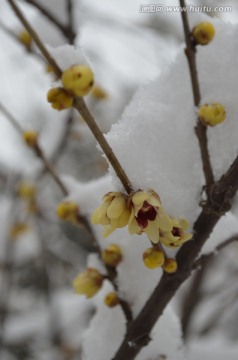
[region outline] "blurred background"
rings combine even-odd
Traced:
[[[0,3],[0,176],[0,217],[1,221],[0,238],[0,360],[55,359],[73,360],[81,358],[81,335],[94,313],[93,305],[73,294],[71,282],[75,275],[85,267],[87,254],[95,250],[86,231],[79,227],[61,222],[55,215],[56,206],[65,196],[45,167],[44,163],[24,143],[19,133],[9,120],[12,115],[22,128],[39,132],[41,146],[46,157],[60,175],[70,175],[83,183],[107,173],[107,165],[83,120],[73,111],[55,112],[46,101],[46,93],[56,80],[32,43],[25,41],[22,27],[5,0]],[[175,12],[148,13],[140,12],[140,5],[152,4],[147,0],[142,2],[137,0],[114,2],[107,0],[17,0],[45,44],[54,47],[70,43],[85,53],[95,73],[95,89],[85,99],[104,133],[117,121],[138,88],[150,81],[166,70],[183,44],[183,34],[180,14]],[[186,338],[191,344],[190,359],[197,360],[205,346],[193,343],[193,338],[208,338],[216,333],[231,344],[229,359],[238,359],[238,350],[234,345],[238,338],[238,287],[235,281],[238,272],[237,259],[237,248],[231,247],[201,271],[197,272],[180,292],[174,304],[183,321],[182,325]],[[238,1],[193,0],[188,3],[195,5],[220,6],[232,6],[232,12],[209,12],[208,16],[216,16],[227,22],[236,23],[238,19]],[[177,0],[162,0],[156,3],[166,6],[179,5]],[[223,270],[224,277],[216,277],[217,267]],[[209,344],[205,354],[210,354]]]

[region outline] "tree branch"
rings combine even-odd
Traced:
[[[100,146],[104,152],[109,162],[112,166],[128,194],[132,191],[132,186],[126,174],[114,153],[97,124],[86,105],[83,99],[79,97],[75,97],[74,102],[74,106],[80,114],[84,119]],[[61,78],[62,71],[56,62],[52,57],[42,42],[37,34],[27,20],[19,8],[16,4],[14,0],[7,0],[12,8],[16,15],[31,35],[36,44],[48,62],[52,67],[57,76]]]
[[[212,207],[208,213],[204,208],[196,220],[193,230],[194,234],[193,239],[184,244],[180,249],[177,255],[176,259],[178,263],[178,269],[176,273],[169,275],[164,273],[159,283],[156,287],[148,300],[135,320],[129,326],[124,339],[120,347],[113,360],[133,360],[143,347],[147,345],[150,340],[150,332],[167,305],[178,289],[190,275],[193,269],[193,265],[196,258],[200,252],[202,247],[212,232],[215,226],[224,213],[230,210],[231,206],[231,201],[234,197],[238,189],[238,180],[237,176],[238,170],[238,155],[227,172],[213,187],[211,195],[212,201]]]
[[[186,11],[182,11],[181,13],[184,31],[186,45],[185,52],[188,62],[189,67],[193,93],[194,103],[195,107],[199,106],[201,99],[200,89],[199,85],[197,68],[196,61],[196,48],[192,40],[189,25],[187,13]],[[205,175],[207,190],[214,182],[214,177],[210,157],[208,149],[207,128],[198,120],[195,128],[195,132],[197,136],[199,143],[201,155],[203,165],[204,177]],[[180,6],[185,7],[186,5],[185,0],[180,0]]]

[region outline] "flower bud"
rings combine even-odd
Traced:
[[[48,102],[50,102],[52,107],[53,108],[60,111],[72,107],[73,102],[73,98],[65,89],[61,88],[57,87],[59,88],[53,88],[48,91],[47,98]]]
[[[112,308],[118,305],[119,304],[119,300],[118,296],[115,292],[111,292],[107,294],[104,300],[105,305],[106,305],[111,308]]]
[[[85,65],[74,65],[63,72],[61,79],[63,85],[66,90],[70,91],[73,95],[78,96],[84,96],[88,94],[91,90],[94,82],[94,75],[90,67],[89,67]]]
[[[29,147],[34,148],[37,144],[38,137],[38,133],[34,131],[30,131],[31,130],[27,131],[24,131],[22,135],[23,138],[25,142]]]
[[[21,182],[18,187],[17,192],[18,196],[23,199],[27,200],[31,200],[35,198],[36,194],[36,189],[34,185],[30,183],[25,182]]]
[[[25,30],[23,30],[19,33],[18,37],[19,41],[29,49],[30,49],[30,48],[32,44],[32,38],[30,34]]]
[[[164,263],[163,268],[164,271],[169,274],[175,273],[177,270],[177,261],[175,259],[171,258],[167,258]]]
[[[69,201],[64,201],[66,202],[62,202],[57,206],[56,213],[57,215],[61,220],[66,221],[77,222],[78,214],[79,210],[78,206],[75,202]]]
[[[164,254],[160,249],[153,247],[146,249],[143,254],[143,261],[145,266],[150,269],[154,269],[160,267],[164,264],[165,259]]]
[[[15,240],[19,237],[26,233],[28,230],[29,232],[29,226],[25,223],[15,223],[10,229],[10,234],[11,238]]]
[[[226,116],[226,112],[223,106],[219,103],[214,103],[212,104],[206,104],[200,107],[198,111],[198,116],[200,121],[205,125],[211,126],[215,126],[221,123],[225,120]]]
[[[81,273],[74,279],[72,284],[76,293],[79,294],[84,295],[88,298],[92,297],[99,291],[102,286],[103,282],[103,276],[96,269],[92,268],[88,268],[85,270],[86,271]]]
[[[206,45],[210,43],[214,37],[215,33],[215,29],[213,25],[209,22],[202,22],[198,24],[193,28],[192,33],[194,39],[196,43],[202,45]]]
[[[108,94],[107,93],[104,89],[99,86],[95,86],[92,90],[91,95],[98,100],[103,100],[107,98],[108,98]]]
[[[122,253],[121,249],[118,245],[114,244],[110,244],[106,249],[102,251],[102,259],[105,264],[112,267],[116,267],[122,260]]]

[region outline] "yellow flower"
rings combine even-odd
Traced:
[[[112,233],[116,228],[121,228],[127,225],[130,217],[130,212],[127,206],[127,196],[120,192],[108,192],[103,198],[103,204],[95,210],[92,216],[92,224],[100,224],[104,226],[103,231],[103,236],[106,237]]]
[[[187,220],[183,219],[179,219],[171,218],[173,227],[172,226],[172,230],[168,232],[160,231],[160,240],[162,244],[170,248],[173,248],[178,247],[192,238],[192,234],[185,232],[189,229],[189,224]]]
[[[111,308],[112,308],[118,305],[119,304],[119,300],[118,296],[115,292],[111,292],[107,294],[104,300],[105,305],[106,305]]]
[[[172,258],[167,258],[167,260],[166,258],[163,266],[163,269],[166,273],[171,274],[175,273],[177,271],[178,265],[176,260]]]
[[[92,297],[99,291],[102,286],[103,282],[103,276],[96,269],[92,268],[88,268],[83,272],[81,273],[74,279],[72,284],[76,293],[79,294],[84,295],[88,298]]]
[[[28,130],[30,131],[24,131],[22,135],[23,139],[28,146],[32,148],[33,148],[37,145],[38,137],[38,133],[34,131]]]
[[[50,102],[52,107],[53,108],[60,111],[72,107],[73,102],[73,98],[65,89],[58,87],[57,88],[53,88],[48,91],[47,98],[48,102]]]
[[[129,221],[128,229],[130,234],[140,234],[144,232],[148,235],[149,239],[155,244],[159,242],[160,234],[159,230],[168,231],[172,231],[172,223],[170,217],[166,213],[162,206],[159,195],[152,190],[146,191],[139,190],[130,195],[130,205],[131,213]]]
[[[59,218],[64,221],[68,221],[73,223],[77,223],[79,210],[77,203],[70,201],[66,201],[62,202],[57,206],[56,213]]]
[[[213,25],[209,22],[201,22],[193,28],[192,33],[194,39],[196,43],[202,45],[206,45],[210,43],[214,37],[215,33],[215,29]]]
[[[102,252],[102,259],[104,263],[108,266],[115,267],[122,261],[122,253],[121,249],[118,245],[114,244],[111,244],[105,248]]]
[[[88,94],[91,90],[93,86],[94,82],[94,75],[90,67],[89,67],[85,65],[74,65],[63,72],[61,79],[64,88],[72,93],[73,95],[78,96],[84,96]]]
[[[154,247],[152,247],[147,249],[146,249],[143,254],[143,261],[145,266],[150,269],[154,269],[162,266],[164,262],[165,259],[164,254],[161,250]]]
[[[219,124],[223,122],[225,120],[226,116],[226,112],[224,107],[219,103],[215,103],[211,104],[206,104],[200,107],[198,111],[198,115],[199,119],[203,124],[204,125],[214,126]]]

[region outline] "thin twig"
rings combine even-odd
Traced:
[[[74,40],[76,36],[76,34],[74,30],[74,18],[73,14],[74,10],[73,1],[71,0],[66,0],[66,4],[68,17],[68,28],[71,35],[71,36],[67,37],[69,38],[69,41],[72,45],[74,42]]]
[[[232,243],[238,241],[238,234],[235,234],[235,235],[224,241],[217,246],[214,250],[214,251],[208,253],[200,256],[194,263],[193,265],[193,269],[197,269],[204,266],[209,260],[215,256],[223,249],[228,246]]]
[[[47,61],[52,67],[57,77],[60,78],[62,73],[62,72],[58,65],[46,48],[43,44],[41,40],[38,35],[33,28],[32,28],[20,9],[13,0],[7,0],[9,4],[12,8],[18,18],[29,33],[39,49]]]
[[[188,61],[193,93],[194,103],[195,107],[199,106],[201,99],[200,89],[199,85],[197,68],[196,61],[196,47],[192,40],[189,25],[187,13],[186,11],[181,11],[182,18],[186,44],[185,53]],[[198,120],[195,128],[195,132],[197,136],[199,143],[202,161],[204,174],[206,181],[207,191],[214,182],[214,176],[213,172],[209,153],[208,149],[207,128]],[[180,0],[180,6],[184,8],[186,5],[185,0]]]
[[[89,127],[99,144],[123,185],[127,193],[129,193],[132,191],[132,187],[131,183],[128,178],[120,163],[114,153],[112,149],[106,140],[104,136],[86,105],[83,99],[79,97],[75,97],[74,106],[83,118]],[[31,35],[36,44],[48,62],[52,67],[58,77],[62,76],[62,71],[56,62],[51,56],[48,51],[45,47],[41,40],[27,20],[14,1],[15,0],[7,0],[13,9],[16,15]]]
[[[38,143],[32,148],[32,149],[39,158],[40,158],[48,172],[52,177],[60,188],[65,196],[68,195],[68,191],[58,175],[55,170],[53,166],[50,162],[46,157],[42,149]],[[24,130],[19,123],[9,111],[0,103],[0,109],[4,114],[6,117],[14,127],[14,128],[20,133],[21,137],[24,132]]]
[[[72,38],[75,38],[76,34],[73,32],[72,32],[71,28],[67,26],[62,23],[47,9],[35,0],[23,0],[27,3],[33,6],[39,11],[53,24],[58,28],[65,37],[67,39],[72,43]]]

